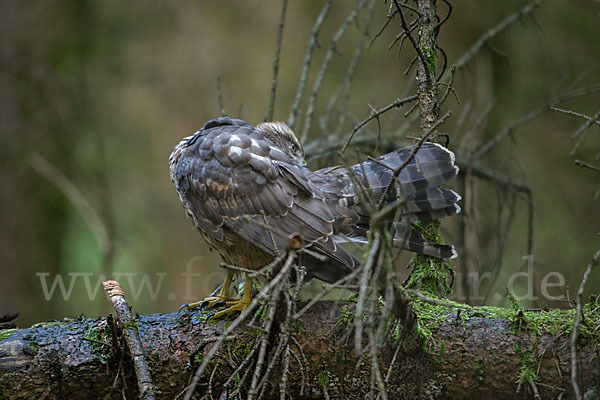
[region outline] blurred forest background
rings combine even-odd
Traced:
[[[219,76],[225,112],[257,125],[267,116],[281,3],[260,1],[83,1],[75,0],[24,2],[2,0],[0,10],[0,315],[19,311],[21,327],[45,320],[107,314],[113,307],[97,287],[103,275],[120,278],[136,313],[173,312],[182,304],[207,295],[223,276],[216,253],[211,254],[184,214],[168,175],[168,157],[175,143],[201,128],[205,121],[221,115],[217,85]],[[440,113],[452,110],[453,116],[439,129],[448,135],[464,175],[450,184],[464,195],[463,216],[444,221],[445,240],[458,245],[456,298],[478,304],[506,305],[506,284],[515,273],[527,271],[530,208],[533,214],[533,293],[539,300],[523,299],[525,307],[568,307],[567,291],[573,299],[586,266],[600,243],[600,172],[574,165],[576,158],[597,166],[600,140],[598,124],[576,138],[571,138],[586,120],[548,109],[547,102],[577,90],[590,92],[555,105],[594,117],[600,108],[600,2],[558,0],[545,2],[494,37],[453,77],[456,96],[450,94]],[[338,42],[317,97],[314,120],[305,143],[311,168],[338,164],[337,150],[356,124],[370,115],[369,105],[378,109],[414,92],[414,68],[405,75],[412,52],[398,50],[397,43],[388,49],[400,29],[398,16],[368,49],[367,45],[385,22],[390,2],[367,1]],[[283,35],[274,120],[288,120],[312,27],[324,4],[321,0],[289,1]],[[492,1],[461,0],[453,2],[454,10],[437,37],[452,66],[489,29],[528,3],[516,0]],[[376,150],[377,121],[371,121],[358,135],[346,154],[356,158],[410,144],[410,136],[418,136],[417,111],[404,118],[411,104],[381,116],[383,142]],[[334,1],[320,31],[295,131],[302,133],[310,94],[335,32],[355,7],[355,1]],[[563,302],[540,295],[542,279],[550,272],[561,273],[566,282],[547,291],[554,296],[564,296]],[[480,146],[503,131],[501,142],[474,162],[470,157]],[[529,290],[527,278],[516,279],[515,292],[521,296]],[[357,50],[361,49],[349,86],[343,85]],[[488,171],[505,180],[501,186],[480,177]],[[489,272],[479,287],[464,277]],[[589,291],[598,291],[600,275],[596,273],[588,283]],[[61,293],[56,277],[63,278],[67,300]],[[182,275],[188,268],[199,275],[187,280]],[[395,264],[406,272],[405,254]],[[581,144],[572,156],[570,151],[580,138]],[[526,185],[531,192],[532,209],[527,196]],[[440,2],[440,16],[448,9]],[[443,62],[440,52],[438,73]]]

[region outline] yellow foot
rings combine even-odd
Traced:
[[[229,307],[225,309],[214,314],[215,319],[216,318],[220,318],[224,316],[233,312],[239,311],[241,313],[249,306],[250,302],[251,301],[246,301],[245,302],[243,298],[242,299],[230,301],[227,301],[226,304]]]
[[[192,310],[198,308],[205,308],[203,307],[213,308],[218,305],[226,305],[230,302],[232,298],[219,295],[211,297],[208,297],[200,301],[183,305],[180,307],[180,311],[183,309]]]

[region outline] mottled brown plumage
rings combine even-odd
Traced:
[[[312,172],[306,167],[302,147],[291,130],[283,123],[265,123],[254,127],[243,121],[224,117],[207,122],[201,131],[181,141],[175,148],[170,159],[170,174],[183,206],[208,243],[220,253],[226,263],[249,269],[259,269],[269,263],[277,254],[286,250],[291,236],[301,234],[307,253],[304,258],[308,275],[331,283],[353,271],[360,263],[339,244],[344,241],[365,242],[370,217],[360,202],[360,188],[353,186],[349,171],[369,189],[378,202],[392,177],[392,169],[401,165],[413,151],[413,146],[378,157],[377,162],[369,161],[347,168],[332,167]],[[390,191],[385,201],[394,201],[399,194],[407,198],[399,220],[390,225],[394,238],[394,245],[428,255],[446,258],[456,256],[452,246],[425,242],[420,234],[410,229],[409,222],[439,218],[459,212],[459,197],[454,191],[437,187],[457,173],[453,153],[439,145],[426,142],[399,175],[396,188]]]

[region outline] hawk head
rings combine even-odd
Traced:
[[[276,146],[286,153],[286,155],[299,164],[306,165],[306,163],[303,148],[292,130],[283,122],[265,122],[256,126],[255,129],[262,133],[267,138],[273,142]]]

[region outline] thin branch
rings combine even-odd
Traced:
[[[420,60],[425,71],[430,71],[426,60],[421,48],[417,43],[411,32],[409,27],[407,23],[403,12],[400,6],[397,1],[398,0],[393,0],[395,6],[399,14],[401,19],[401,23],[402,27],[406,33],[406,35],[413,46]],[[430,74],[425,72],[426,79],[429,86],[433,85]]]
[[[493,169],[479,164],[465,161],[459,164],[460,170],[469,170],[477,177],[489,180],[506,189],[509,189],[519,193],[528,193],[532,190],[525,183],[515,180],[513,177],[505,175]]]
[[[509,15],[496,25],[490,29],[475,42],[459,59],[454,65],[457,72],[464,67],[481,49],[484,45],[494,37],[503,31],[516,21],[529,14],[543,2],[543,0],[534,0],[523,7],[514,13]]]
[[[372,39],[368,45],[367,48],[368,49],[372,46],[375,41],[383,32],[387,27],[392,20],[394,15],[395,15],[396,11],[394,9],[394,12],[390,15],[388,15],[385,22],[382,26],[377,32]]]
[[[119,321],[128,347],[132,357],[140,395],[140,399],[149,400],[155,400],[156,396],[154,386],[148,365],[144,356],[144,349],[140,339],[137,324],[131,313],[129,306],[125,300],[123,292],[119,283],[115,281],[106,281],[101,283],[105,291],[113,303]]]
[[[390,50],[400,39],[404,40],[406,37],[406,33],[405,31],[401,31],[393,40],[388,46],[387,49]],[[412,21],[409,27],[409,28],[411,32],[418,27],[418,25],[417,21]],[[401,47],[401,46],[402,45],[398,46]]]
[[[327,294],[332,290],[339,287],[347,282],[353,280],[360,272],[359,268],[350,274],[345,276],[341,278],[337,281],[332,284],[324,284],[324,289],[318,293],[299,311],[291,317],[295,320],[299,318],[323,297]]]
[[[595,123],[600,121],[600,111],[598,111],[591,119],[587,121],[576,131],[572,134],[572,138],[578,138],[570,153],[570,157],[574,155],[583,142],[590,127]]]
[[[373,119],[378,117],[388,111],[394,108],[399,107],[406,103],[414,101],[417,99],[417,95],[413,95],[405,98],[398,98],[392,103],[374,112],[372,111],[370,115],[364,120],[355,126],[352,132],[341,149],[339,153],[344,153],[352,140],[357,131]]]
[[[571,91],[556,97],[538,106],[499,132],[490,140],[479,147],[474,153],[471,160],[476,160],[486,154],[502,141],[506,137],[512,134],[514,130],[536,118],[546,111],[559,104],[571,99],[600,91],[600,85],[597,85]]]
[[[91,204],[72,181],[58,169],[42,156],[35,152],[30,159],[31,166],[41,175],[56,186],[69,200],[75,208],[87,223],[94,236],[103,255],[110,254],[112,246],[105,224],[102,219]]]
[[[373,235],[373,239],[371,243],[367,259],[363,268],[362,269],[362,274],[360,284],[360,288],[356,305],[354,320],[355,336],[355,351],[360,354],[362,347],[363,315],[365,300],[367,294],[366,292],[369,285],[370,272],[374,265],[376,257],[380,249],[380,238],[379,231],[375,231]]]
[[[577,344],[577,335],[578,327],[582,319],[582,299],[584,288],[591,273],[592,269],[600,263],[600,249],[599,249],[594,255],[585,272],[578,290],[576,300],[576,314],[570,339],[571,359],[571,383],[576,399],[581,400],[582,396],[577,381],[577,352],[576,348]]]
[[[461,103],[452,85],[453,85],[455,66],[453,66],[450,71],[450,81],[447,83],[443,82],[439,82],[438,85],[443,85],[447,87],[447,89],[441,99],[439,103],[440,108],[442,105],[446,100],[450,92],[453,94],[458,104],[460,105]]]
[[[332,38],[329,48],[325,56],[315,82],[310,96],[301,138],[301,143],[305,142],[309,131],[312,125],[312,121],[314,116],[314,111],[317,95],[319,91],[330,62],[336,50],[337,43],[345,32],[348,27],[356,18],[360,10],[364,7],[366,0],[360,0],[354,8],[342,23]]]
[[[273,73],[270,98],[267,117],[266,116],[265,121],[272,121],[274,112],[276,92],[278,72],[279,68],[281,47],[282,43],[282,39],[285,22],[286,11],[287,9],[288,0],[282,0],[282,8],[279,22],[277,40],[276,49],[273,64]]]
[[[571,110],[567,110],[555,107],[550,107],[551,110],[554,111],[560,112],[565,114],[574,116],[582,118],[589,120],[593,120],[593,118],[584,114],[576,112]],[[598,120],[597,120],[593,122],[596,123],[594,124],[600,125],[600,121]]]
[[[367,11],[367,15],[364,24],[364,30],[357,44],[351,61],[348,66],[346,75],[342,84],[342,101],[340,105],[341,112],[340,112],[336,128],[333,136],[338,136],[343,129],[347,113],[348,105],[350,98],[350,88],[355,71],[367,38],[372,19],[374,15],[374,9],[375,1],[371,0]]]
[[[242,312],[240,316],[233,321],[225,330],[218,340],[211,348],[201,364],[196,370],[191,382],[186,391],[186,394],[183,400],[190,400],[202,374],[225,340],[241,322],[246,320],[248,316],[252,313],[260,302],[270,294],[272,289],[286,276],[295,258],[295,254],[292,250],[288,255],[287,259],[284,265],[275,277],[265,285],[265,287],[259,292],[246,309]]]
[[[299,110],[299,106],[306,83],[311,62],[313,58],[314,49],[318,41],[318,35],[321,27],[330,9],[333,0],[328,0],[324,5],[311,31],[311,35],[309,41],[305,55],[298,87],[290,112],[288,120],[288,126],[293,130],[295,126],[297,114]]]
[[[596,166],[588,163],[584,161],[576,159],[574,162],[577,165],[581,167],[585,167],[596,171],[600,172],[600,166]]]

